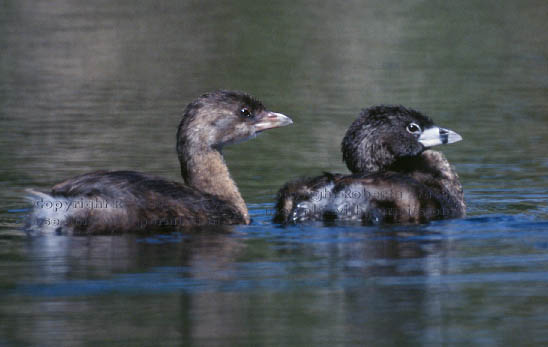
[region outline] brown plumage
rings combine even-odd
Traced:
[[[46,219],[56,220],[54,231],[92,233],[125,232],[137,230],[152,230],[164,225],[182,226],[212,224],[248,224],[250,220],[246,205],[235,183],[230,175],[221,153],[223,146],[252,138],[262,131],[291,124],[292,120],[281,114],[267,111],[261,102],[244,93],[231,91],[218,91],[202,95],[187,106],[177,132],[177,148],[184,184],[142,173],[130,171],[118,171],[114,172],[100,171],[86,174],[69,179],[54,186],[49,194],[31,191],[34,206],[33,222],[43,226]],[[48,200],[63,207],[57,211],[43,209],[44,202]]]
[[[329,220],[358,221],[364,224],[393,223],[419,223],[437,219],[461,217],[466,213],[462,187],[458,175],[442,153],[430,150],[430,146],[460,141],[461,137],[453,131],[435,126],[431,119],[416,111],[399,106],[377,106],[362,111],[361,115],[349,128],[342,142],[343,159],[353,175],[326,174],[312,178],[304,178],[288,183],[278,192],[276,210],[274,221],[280,223],[294,223],[317,220]]]

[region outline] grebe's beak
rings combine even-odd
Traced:
[[[278,113],[267,111],[265,111],[258,115],[256,123],[254,124],[256,132],[259,132],[270,129],[277,128],[293,124],[293,122],[290,118],[285,115]]]
[[[430,147],[442,144],[449,144],[457,142],[462,140],[462,137],[457,133],[451,130],[434,126],[424,130],[418,139],[418,141],[426,147]]]

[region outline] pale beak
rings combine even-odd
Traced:
[[[462,140],[462,137],[457,133],[451,130],[434,126],[424,130],[418,139],[418,141],[426,147],[430,147],[442,144],[448,144],[460,141]]]
[[[257,123],[254,124],[256,132],[260,132],[266,130],[286,126],[291,124],[294,122],[290,118],[285,115],[278,113],[267,111],[261,113]]]

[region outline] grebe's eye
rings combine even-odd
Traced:
[[[249,117],[248,118],[252,117],[252,115],[249,109],[245,107],[240,110],[240,114],[245,117]]]
[[[413,134],[418,134],[422,132],[421,128],[418,124],[414,123],[410,123],[407,127],[407,131]]]

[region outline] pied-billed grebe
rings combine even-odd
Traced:
[[[78,176],[55,185],[49,194],[31,191],[33,204],[33,224],[52,225],[56,231],[93,233],[122,232],[155,228],[160,225],[237,224],[248,224],[250,219],[246,205],[224,162],[221,151],[223,146],[252,138],[262,131],[292,124],[291,119],[283,114],[267,111],[261,102],[244,93],[232,91],[216,91],[202,95],[187,106],[177,132],[177,150],[185,185],[142,173],[129,171],[99,171]]]
[[[435,126],[432,120],[419,112],[399,106],[377,106],[363,110],[347,131],[341,146],[344,161],[353,175],[327,174],[313,178],[304,178],[288,183],[278,192],[275,221],[279,223],[293,223],[311,220],[328,220],[359,221],[365,224],[392,223],[419,223],[437,219],[462,217],[466,213],[462,187],[457,174],[442,153],[430,150],[432,146],[460,141],[462,137],[453,131]]]

